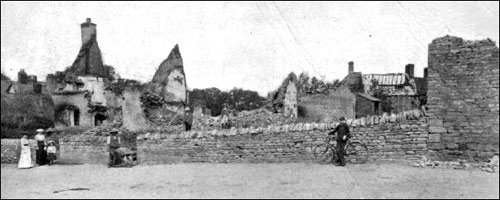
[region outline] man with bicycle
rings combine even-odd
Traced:
[[[344,117],[340,117],[340,123],[334,130],[327,134],[332,137],[335,133],[337,133],[336,140],[336,154],[337,152],[336,160],[333,161],[338,164],[338,166],[345,166],[345,160],[344,156],[346,152],[345,153],[345,149],[348,139],[352,138],[351,137],[349,127],[346,123]]]

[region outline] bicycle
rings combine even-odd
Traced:
[[[357,164],[361,164],[365,163],[368,159],[367,146],[359,140],[348,140],[345,149],[346,154],[345,155],[345,159],[350,163]],[[324,164],[333,164],[336,159],[337,161],[337,155],[336,142],[335,140],[333,145],[330,137],[326,137],[325,143],[317,146],[315,148],[313,151],[313,154],[317,162]]]

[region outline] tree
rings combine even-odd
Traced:
[[[2,72],[1,75],[1,80],[7,81],[11,81],[11,79]]]
[[[234,109],[239,111],[246,110],[251,110],[259,108],[265,105],[266,98],[259,96],[257,92],[249,90],[245,90],[240,88],[234,88],[229,91],[221,91],[216,88],[209,88],[205,89],[193,89],[193,91],[189,92],[190,106],[194,107],[198,106],[202,106],[207,108],[211,110],[212,116],[217,116],[221,114],[225,104],[231,109]]]

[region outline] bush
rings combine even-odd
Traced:
[[[205,89],[195,89],[189,92],[190,105],[188,106],[193,107],[200,106],[205,107],[211,110],[211,116],[217,116],[221,114],[225,104],[228,109],[233,109],[239,111],[248,110],[252,110],[260,108],[264,106],[266,102],[266,98],[259,96],[257,92],[249,90],[245,90],[240,88],[234,88],[229,91],[221,91],[216,88],[209,88]]]
[[[298,117],[306,117],[307,115],[307,111],[305,107],[301,105],[298,105]]]
[[[10,120],[6,119],[2,119],[1,124],[1,138],[21,138],[22,135],[27,135],[31,137],[35,135],[35,130],[41,128],[46,129],[52,127],[53,127],[53,121],[45,118],[39,117],[35,117],[31,119],[29,119],[25,122],[18,124],[20,123]]]
[[[34,119],[28,121],[21,124],[20,128],[23,130],[34,130],[42,128],[42,129],[46,129],[54,126],[54,122],[51,120],[45,118],[39,117],[34,117]]]
[[[20,139],[23,135],[27,135],[29,139],[30,138],[34,138],[35,134],[36,135],[35,131],[22,130],[16,129],[12,129],[5,127],[2,126],[1,129],[1,138],[12,139]]]
[[[10,81],[11,79],[7,76],[5,74],[1,73],[1,80]]]

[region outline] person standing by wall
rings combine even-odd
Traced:
[[[118,159],[118,155],[116,151],[121,145],[121,141],[119,136],[116,134],[118,134],[118,130],[114,128],[110,131],[110,134],[107,139],[108,150],[110,158],[108,165],[109,168],[118,164],[117,162],[119,158]]]
[[[190,131],[191,129],[191,128],[193,121],[193,115],[191,110],[190,107],[186,107],[185,110],[184,123],[185,131]]]
[[[57,130],[52,128],[50,128],[46,130],[45,133],[47,144],[52,141],[53,142],[57,153],[59,149],[59,138],[57,134]],[[55,158],[56,161],[57,159],[57,154],[56,152]],[[47,158],[49,153],[47,150]]]
[[[349,129],[349,126],[345,123],[345,119],[344,117],[340,117],[340,124],[331,132],[327,135],[333,135],[337,133],[336,141],[336,145],[337,159],[334,161],[340,165],[338,166],[345,166],[345,160],[344,156],[346,152],[345,153],[345,149],[347,142],[351,137]]]
[[[55,144],[55,142],[53,141],[49,141],[48,144],[47,148],[46,146],[47,156],[47,163],[48,165],[52,165],[54,161],[55,159],[56,161],[56,154],[57,150]]]
[[[36,164],[40,166],[45,165],[46,163],[46,152],[45,150],[46,140],[43,129],[38,129],[36,130],[37,134],[35,135],[35,139],[37,143],[36,154]]]
[[[21,145],[21,153],[19,158],[18,167],[20,169],[25,169],[30,168],[32,167],[31,150],[29,145],[28,136],[24,134],[20,141]]]

